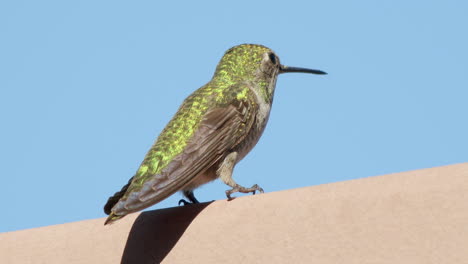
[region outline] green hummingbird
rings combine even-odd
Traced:
[[[234,167],[255,146],[263,132],[268,121],[278,75],[284,73],[295,72],[317,74],[327,74],[323,71],[282,65],[277,55],[270,49],[262,45],[250,44],[243,44],[230,48],[221,59],[211,80],[186,98],[171,121],[166,126],[148,152],[136,173],[122,189],[109,198],[104,208],[105,213],[109,215],[105,224],[112,223],[128,214],[141,210],[157,203],[180,190],[191,203],[199,203],[192,191],[199,186],[219,178],[231,188],[225,192],[229,200],[234,192],[248,193],[263,192],[263,189],[256,184],[249,188],[237,184],[232,177]],[[185,204],[190,202],[180,200]]]

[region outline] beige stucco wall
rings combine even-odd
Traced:
[[[142,214],[133,214],[110,226],[103,226],[104,218],[0,234],[0,263],[157,263],[162,260],[167,263],[392,263],[468,263],[468,163],[368,178],[239,198],[232,201],[222,201],[146,212]]]

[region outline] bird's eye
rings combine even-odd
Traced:
[[[272,53],[270,53],[268,54],[269,58],[273,64],[276,64],[277,62],[276,56]]]

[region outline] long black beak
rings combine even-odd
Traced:
[[[292,67],[281,65],[280,64],[280,69],[279,73],[287,73],[291,72],[306,73],[317,74],[324,75],[328,73],[319,70],[311,69],[296,67]]]

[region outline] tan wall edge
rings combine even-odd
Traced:
[[[223,201],[146,212],[129,216],[111,226],[103,226],[104,218],[0,234],[0,263],[159,263],[162,259],[166,263],[367,263],[468,263],[468,163],[460,164],[316,186],[239,198],[229,202]]]

